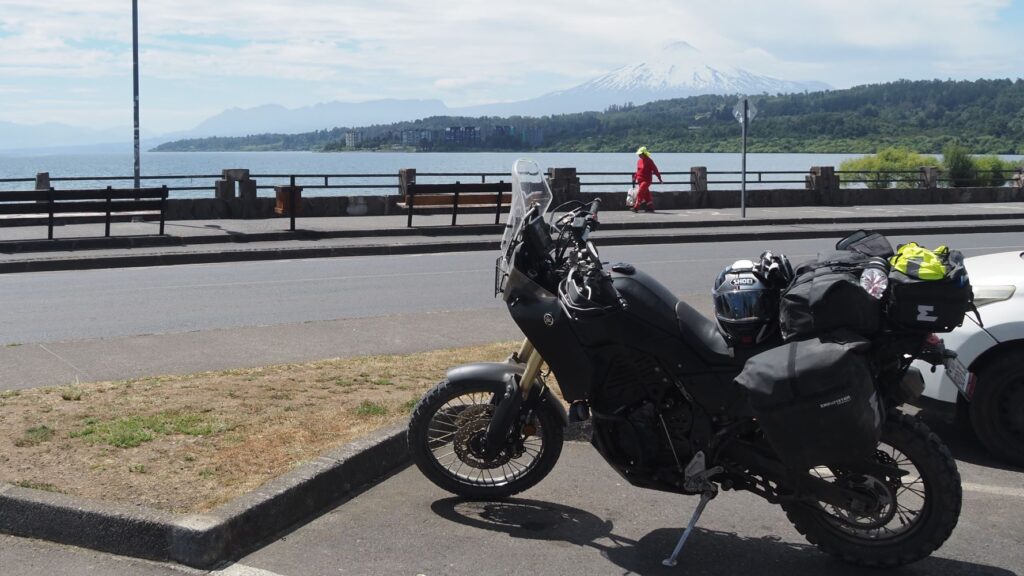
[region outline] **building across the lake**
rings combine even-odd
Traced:
[[[403,146],[411,147],[412,146],[420,146],[424,144],[433,142],[435,136],[435,132],[431,130],[404,130],[401,134],[401,142]]]
[[[363,139],[363,133],[358,131],[354,131],[345,133],[345,143],[346,147],[351,148],[357,147],[362,143]]]
[[[481,140],[481,129],[477,126],[453,126],[445,129],[444,134],[444,141],[447,144],[464,145],[479,143]]]

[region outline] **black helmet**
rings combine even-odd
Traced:
[[[716,316],[720,329],[733,346],[752,346],[766,341],[778,331],[778,314],[779,290],[761,272],[760,261],[757,266],[751,260],[739,260],[724,269],[718,276],[714,284],[713,295]]]

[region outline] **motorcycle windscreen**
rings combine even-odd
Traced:
[[[551,205],[553,196],[536,162],[526,159],[519,159],[514,164],[511,176],[512,182],[512,193],[509,213],[501,243],[503,271],[507,274],[510,270],[515,242],[524,223],[525,216],[530,207],[535,203],[539,204],[539,214],[544,215]]]

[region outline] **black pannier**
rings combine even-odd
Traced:
[[[785,465],[796,470],[805,470],[820,465],[832,465],[855,461],[872,455],[880,438],[882,415],[869,362],[863,353],[870,346],[866,341],[838,342],[811,339],[788,343],[759,354],[749,359],[736,381],[748,391],[750,406],[767,438]]]
[[[881,328],[882,311],[880,302],[865,291],[859,284],[859,276],[872,257],[858,252],[840,250],[820,253],[817,259],[805,263],[796,268],[794,279],[780,297],[780,329],[785,340],[820,335],[839,329],[845,329],[868,337]]]
[[[950,250],[944,260],[946,271],[944,278],[936,280],[923,280],[912,277],[896,269],[891,270],[889,274],[890,294],[886,315],[892,327],[898,330],[934,332],[949,332],[961,324],[966,313],[973,308],[973,291],[963,261],[962,255],[956,250]]]

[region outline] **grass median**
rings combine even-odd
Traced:
[[[207,511],[322,453],[407,417],[418,399],[453,366],[467,362],[504,360],[518,344],[506,343],[405,355],[375,356],[111,382],[86,383],[73,386],[0,392],[0,482],[115,502],[143,505],[181,513]]]

